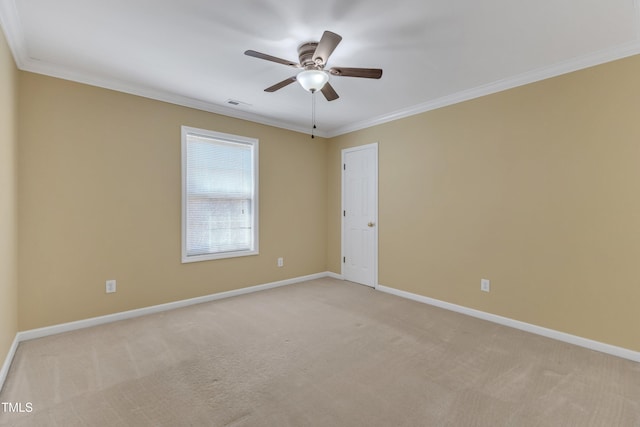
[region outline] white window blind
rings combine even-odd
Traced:
[[[258,140],[192,128],[182,127],[183,171],[183,262],[187,262],[256,254],[258,249],[257,242],[258,207],[257,200],[257,156]]]

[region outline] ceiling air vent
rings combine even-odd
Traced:
[[[237,107],[251,107],[251,104],[237,100],[233,99],[229,99],[225,102],[228,104]]]

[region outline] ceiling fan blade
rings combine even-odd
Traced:
[[[322,88],[321,91],[327,100],[328,101],[332,101],[338,99],[339,97],[338,95],[332,86],[327,82]]]
[[[322,64],[326,64],[329,57],[343,38],[339,35],[329,31],[325,31],[320,41],[317,46],[313,56],[313,60],[317,63],[319,60]]]
[[[266,92],[274,92],[296,81],[296,76],[293,76],[280,82],[274,85],[269,87],[264,90]]]
[[[377,79],[381,78],[383,71],[382,69],[364,68],[358,68],[336,67],[332,67],[329,71],[331,75],[340,76],[351,77],[355,77]]]
[[[252,50],[244,51],[245,55],[274,62],[289,66],[296,68],[300,68],[301,67],[298,63],[269,55]]]

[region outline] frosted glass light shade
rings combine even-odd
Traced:
[[[329,75],[325,72],[320,70],[306,70],[299,73],[296,78],[297,80],[304,89],[310,92],[314,92],[321,89],[326,84],[329,79]]]

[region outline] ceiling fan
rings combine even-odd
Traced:
[[[298,81],[304,89],[312,93],[320,90],[329,102],[340,98],[328,81],[330,75],[337,76],[379,79],[382,75],[383,69],[362,68],[332,67],[325,71],[325,67],[330,56],[342,39],[340,35],[326,30],[319,42],[305,42],[298,47],[299,63],[279,58],[252,50],[244,51],[245,55],[278,63],[303,70],[296,75],[288,78],[265,89],[266,92],[274,92],[294,82]]]

